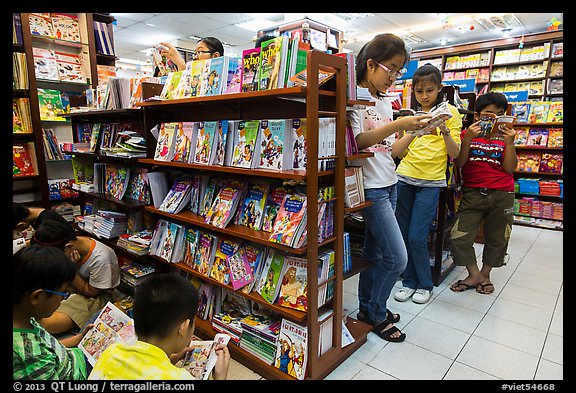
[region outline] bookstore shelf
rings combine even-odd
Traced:
[[[309,51],[307,59],[308,87],[297,87],[169,100],[150,100],[137,104],[144,109],[144,128],[147,132],[147,158],[141,158],[137,162],[159,168],[172,168],[182,171],[226,173],[239,178],[257,177],[275,179],[294,180],[306,183],[307,207],[307,246],[295,248],[269,241],[269,233],[231,224],[221,229],[206,223],[203,217],[186,210],[176,214],[167,213],[150,205],[145,207],[144,211],[154,216],[185,223],[207,230],[256,243],[307,259],[308,311],[303,312],[271,304],[255,293],[244,295],[257,303],[277,312],[288,320],[306,325],[308,332],[308,357],[306,379],[322,379],[347,358],[365,342],[372,326],[349,318],[345,321],[356,341],[342,348],[341,324],[335,322],[343,320],[342,290],[343,272],[344,167],[346,158],[344,140],[346,100],[346,59],[316,51]],[[249,119],[306,117],[308,130],[318,129],[320,116],[336,117],[336,143],[335,168],[328,171],[318,171],[318,133],[308,132],[307,171],[275,171],[160,161],[154,160],[155,138],[151,137],[150,130],[159,123],[178,121],[205,121],[227,119]],[[318,244],[318,207],[322,202],[318,201],[319,183],[322,179],[322,185],[334,184],[334,236]],[[334,278],[334,295],[325,305],[318,305],[318,288],[326,281],[318,282],[318,263],[319,247],[331,248],[335,253]],[[267,379],[294,379],[271,365],[267,364],[241,348],[233,345],[229,347],[233,357]],[[322,355],[318,354],[320,334],[318,306],[329,308],[334,321],[332,331],[332,347]],[[318,87],[318,70],[327,68],[336,72],[334,83]],[[198,335],[212,337],[216,334],[209,321],[197,320]],[[184,263],[172,263],[153,257],[189,273],[196,273]],[[204,281],[226,287],[214,280],[201,276]]]

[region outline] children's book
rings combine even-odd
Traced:
[[[563,101],[552,101],[549,108],[546,122],[563,122]]]
[[[216,287],[212,284],[201,281],[199,288],[200,298],[198,307],[197,316],[201,319],[205,320],[211,317],[210,313],[213,303],[215,296]]]
[[[205,218],[205,222],[219,228],[225,228],[232,219],[240,201],[243,196],[243,189],[239,186],[235,184],[231,184],[229,185],[224,185],[217,194]]]
[[[102,309],[94,322],[94,327],[83,337],[78,346],[84,354],[92,366],[94,365],[104,350],[114,343],[119,342],[129,344],[135,343],[137,339],[134,327],[134,321],[112,303],[108,302]]]
[[[167,78],[162,91],[160,97],[164,99],[174,99],[179,97],[175,96],[178,89],[179,83],[183,73],[183,71],[176,71],[170,72],[167,76]]]
[[[94,172],[94,163],[92,159],[85,157],[75,156],[72,160],[72,167],[76,185],[84,184],[93,184]]]
[[[188,347],[194,348],[188,352],[183,359],[176,364],[177,367],[181,367],[189,371],[195,380],[207,380],[216,364],[217,358],[215,347],[218,344],[222,344],[227,345],[230,339],[229,334],[218,333],[214,336],[214,340],[205,341],[193,340],[189,343]]]
[[[281,186],[272,186],[268,194],[263,214],[262,228],[261,229],[266,232],[272,232],[273,230],[275,220],[285,196],[289,191],[287,187]]]
[[[253,272],[251,268],[249,259],[244,248],[239,248],[236,252],[228,256],[226,261],[229,269],[229,274],[230,282],[234,290],[238,290],[252,282],[254,278]]]
[[[539,171],[541,155],[540,152],[531,152],[523,151],[521,152],[517,152],[517,156],[518,162],[516,170],[522,172],[537,172]]]
[[[228,74],[227,85],[224,93],[237,93],[241,92],[242,86],[242,76],[243,68],[242,59],[238,57],[232,57],[229,59],[228,70]]]
[[[213,262],[209,276],[221,283],[226,284],[230,284],[230,273],[227,261],[228,257],[229,257],[237,252],[241,243],[240,241],[232,238],[220,237],[217,244]]]
[[[549,131],[548,139],[548,143],[547,147],[563,147],[563,129],[561,128],[551,128],[547,131]]]
[[[557,173],[561,173],[563,160],[563,153],[552,153],[544,152],[541,157],[539,171],[542,172]]]
[[[194,265],[194,260],[200,236],[200,230],[192,227],[188,227],[185,231],[184,240],[184,254],[183,263],[191,267]]]
[[[159,130],[155,152],[154,159],[160,161],[172,161],[174,156],[176,137],[175,139],[176,128],[178,123],[174,122],[166,122],[160,124],[160,128]]]
[[[284,87],[284,82],[285,64],[287,56],[288,42],[288,36],[280,36],[261,43],[259,79],[259,90],[267,90]]]
[[[261,120],[261,128],[260,126],[261,137],[259,163],[259,168],[277,170],[281,170],[292,169],[292,161],[291,157],[292,149],[292,142],[290,138],[292,134],[292,119],[270,119],[268,120]]]
[[[270,186],[266,184],[253,184],[248,187],[247,194],[243,201],[240,212],[239,220],[239,224],[256,230],[260,230],[262,226],[265,205],[266,203]]]
[[[199,208],[199,214],[204,217],[206,217],[211,207],[214,200],[215,196],[219,190],[220,186],[220,182],[218,178],[205,175],[201,179],[200,192],[199,199],[200,203]]]
[[[242,61],[243,67],[241,83],[241,91],[244,92],[255,91],[259,90],[258,86],[260,65],[260,54],[261,48],[251,48],[243,50],[242,55]]]
[[[82,60],[80,56],[76,54],[54,51],[59,77],[59,80],[63,82],[86,83],[87,79],[82,67]]]
[[[248,260],[253,276],[253,280],[249,283],[241,288],[241,291],[245,293],[250,293],[259,279],[266,256],[267,248],[264,246],[249,242],[244,242],[241,246]]]
[[[276,304],[281,306],[303,311],[307,311],[307,259],[293,256],[287,256],[285,259],[282,272],[279,292]]]
[[[232,166],[232,161],[234,149],[237,142],[236,140],[238,132],[238,126],[241,120],[228,120],[228,129],[226,137],[225,151],[224,158],[224,166]]]
[[[228,139],[230,121],[226,120],[218,120],[218,126],[216,130],[215,143],[214,150],[215,148],[215,154],[213,158],[212,164],[215,165],[223,166],[225,162]]]
[[[256,292],[260,294],[268,303],[273,304],[278,294],[280,287],[279,283],[282,270],[286,256],[278,250],[270,248],[268,252],[261,272],[259,281],[256,288]]]
[[[58,64],[56,60],[56,56],[53,50],[37,47],[33,47],[33,55],[35,75],[36,79],[50,80],[54,80],[58,81],[59,77]]]
[[[209,96],[222,94],[225,88],[228,74],[228,68],[229,56],[220,56],[218,57],[209,59],[209,65],[208,72],[203,77],[201,81],[200,94],[202,96]]]
[[[72,14],[58,13],[51,13],[51,18],[53,29],[54,34],[56,39],[67,41],[76,42],[80,42],[80,34],[79,30],[78,17]]]
[[[208,276],[211,270],[214,259],[218,241],[218,237],[206,232],[202,232],[199,237],[198,242],[195,258],[194,257],[193,269],[204,276]]]
[[[213,162],[216,152],[217,147],[215,141],[217,134],[219,123],[218,121],[201,121],[199,124],[195,147],[195,150],[192,162],[198,164],[205,164],[209,165]]]
[[[183,70],[178,83],[176,89],[173,94],[173,98],[187,98],[191,96],[191,70],[187,62],[185,70]]]
[[[292,134],[290,138],[292,146],[292,151],[290,155],[292,158],[292,169],[301,170],[306,170],[307,154],[306,120],[306,118],[293,118],[292,121]]]
[[[549,108],[550,108],[550,101],[536,101],[532,103],[531,110],[529,114],[529,123],[543,123],[547,121]]]
[[[200,96],[201,88],[201,82],[203,78],[203,72],[209,64],[209,60],[194,60],[187,63],[187,68],[191,69],[190,70],[190,96],[193,97]]]
[[[189,203],[192,180],[192,176],[184,175],[179,177],[178,177],[165,197],[158,210],[161,210],[173,214],[177,214]]]
[[[194,214],[198,214],[199,210],[200,197],[201,177],[203,177],[199,174],[192,175],[192,182],[190,194],[190,204],[189,208]]]
[[[63,117],[57,115],[62,113],[62,103],[61,98],[60,91],[51,89],[47,89],[37,88],[38,94],[40,116],[41,120],[50,121],[61,121],[65,122],[67,120]]]
[[[269,238],[270,241],[282,244],[289,246],[293,246],[299,239],[306,225],[306,213],[307,199],[305,194],[294,192],[296,193],[286,194],[283,201],[274,223],[273,230]]]
[[[495,114],[487,113],[481,116],[480,119],[481,135],[485,137],[489,136],[494,135],[501,130],[501,128],[504,124],[513,125],[515,121],[515,116],[506,115],[496,116]]]
[[[516,117],[517,122],[522,123],[527,123],[529,120],[529,115],[531,106],[531,102],[515,102],[517,103],[513,103],[512,108],[512,113],[511,111],[512,116]]]
[[[233,152],[232,161],[231,165],[236,167],[255,168],[258,162],[254,157],[259,154],[260,140],[260,120],[243,121],[243,120],[239,122],[235,139],[235,144]]]
[[[529,134],[527,142],[528,147],[529,146],[547,146],[548,136],[548,129],[533,128],[529,130]]]
[[[50,38],[55,38],[54,31],[51,18],[49,13],[30,13],[29,16],[30,31],[31,35],[40,36]]]
[[[126,193],[125,198],[142,202],[148,204],[151,202],[151,198],[150,187],[148,177],[148,168],[131,168],[130,179]]]
[[[37,174],[34,146],[32,142],[26,143],[13,143],[13,176],[16,177],[32,176]]]
[[[283,372],[299,380],[304,380],[307,362],[307,352],[308,348],[307,343],[307,327],[295,323],[289,320],[282,318],[281,326],[275,354],[274,366]]]
[[[188,162],[189,160],[192,144],[192,139],[194,135],[194,128],[192,122],[177,122],[175,134],[174,149],[174,156],[172,161],[177,162]]]
[[[107,163],[105,170],[105,193],[119,200],[123,199],[127,189],[130,178],[130,174],[131,170],[128,166],[119,165],[115,165]]]
[[[516,137],[515,135],[515,140],[514,142],[515,146],[526,146],[528,141],[529,131],[529,127],[515,127]]]
[[[563,61],[555,61],[557,62],[552,62],[550,70],[550,77],[562,77],[563,75]]]

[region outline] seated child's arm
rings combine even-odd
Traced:
[[[230,360],[230,354],[227,345],[221,343],[216,345],[215,350],[217,357],[216,364],[212,372],[212,376],[214,380],[225,380],[227,376]]]
[[[80,294],[86,297],[95,297],[100,294],[100,290],[92,286],[77,273],[75,278],[71,284],[76,290]]]

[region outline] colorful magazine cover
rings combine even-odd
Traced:
[[[152,203],[151,202],[150,195],[150,187],[148,177],[148,170],[145,168],[132,168],[130,175],[130,180],[128,186],[125,197],[128,199],[135,200],[148,204]]]
[[[243,50],[242,55],[243,70],[242,73],[241,91],[243,92],[258,91],[258,86],[260,63],[260,48],[251,48]]]
[[[257,153],[257,146],[260,124],[260,120],[253,120],[251,121],[240,121],[238,126],[237,137],[235,140],[235,144],[232,159],[232,166],[248,168],[253,168],[254,155]]]
[[[283,372],[299,380],[304,380],[307,362],[307,335],[308,331],[306,326],[299,325],[289,320],[283,318],[277,343],[274,366]]]
[[[280,289],[276,303],[281,306],[303,311],[307,311],[307,259],[293,256],[287,256],[285,260],[281,278]]]
[[[284,36],[280,36],[261,43],[258,90],[267,90],[279,88],[284,86],[284,64],[287,52],[288,41],[288,37]]]
[[[243,225],[256,230],[260,230],[262,226],[265,205],[267,200],[270,186],[265,184],[253,184],[249,186],[247,195],[244,199],[241,209],[239,221],[239,225]]]
[[[227,261],[228,257],[236,253],[240,246],[241,242],[231,238],[220,237],[217,245],[211,270],[209,276],[221,283],[226,284],[230,284],[230,273]]]
[[[234,290],[240,289],[253,281],[254,277],[246,251],[241,247],[238,251],[232,254],[227,257],[227,264],[229,269],[230,281]]]

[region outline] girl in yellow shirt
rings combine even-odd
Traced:
[[[400,132],[398,141],[392,147],[393,153],[404,154],[396,171],[398,178],[397,188],[398,196],[396,215],[408,253],[408,263],[403,275],[402,287],[395,293],[394,298],[401,302],[412,298],[413,302],[423,304],[430,299],[433,287],[428,245],[430,226],[436,216],[440,191],[446,184],[447,155],[455,159],[459,154],[462,123],[461,117],[456,107],[448,104],[452,116],[432,133],[418,137],[413,133]],[[442,79],[440,70],[431,64],[427,64],[416,69],[412,82],[414,96],[422,111],[428,112],[442,101]]]

